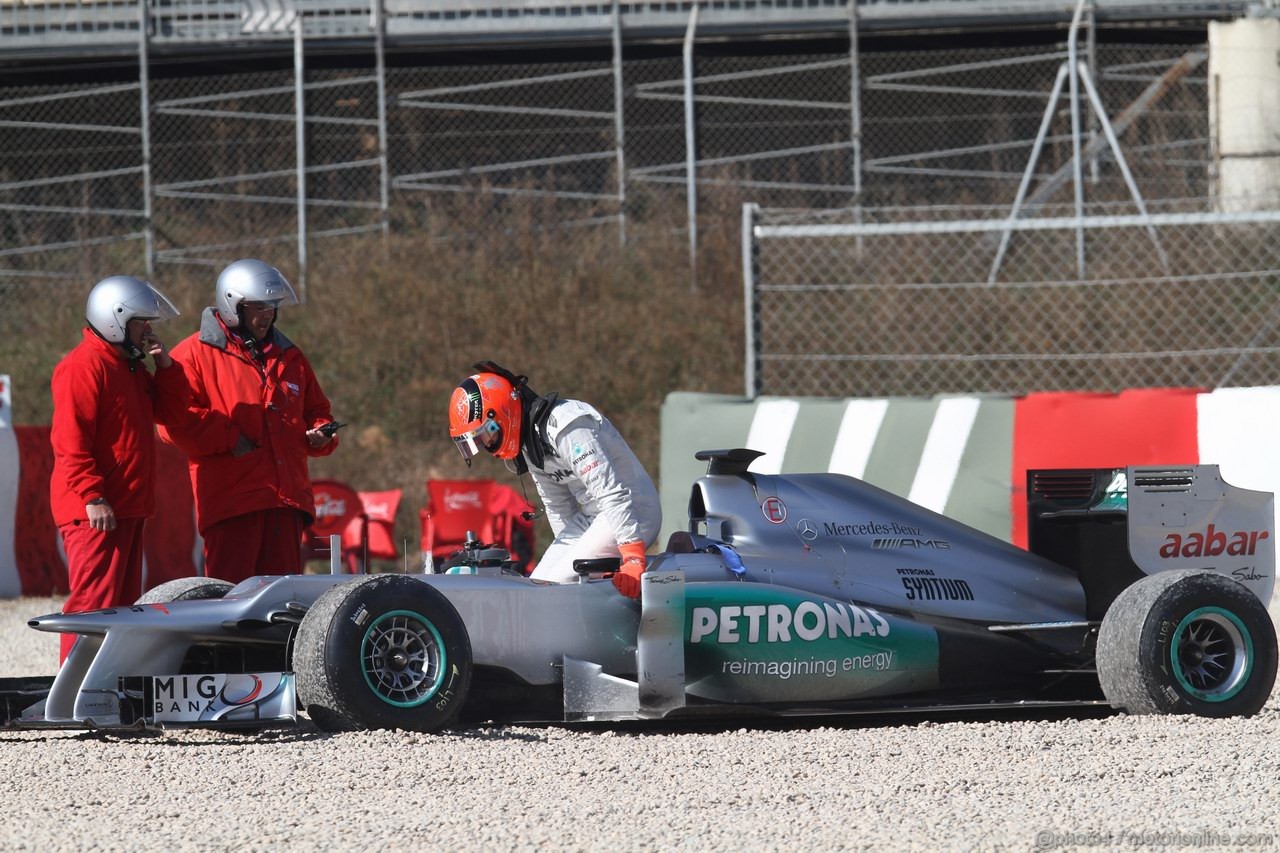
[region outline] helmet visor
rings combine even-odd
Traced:
[[[123,303],[126,310],[125,314],[129,317],[151,321],[167,320],[177,317],[180,313],[170,300],[149,283],[144,282],[145,290],[140,291],[134,296]]]
[[[282,277],[278,277],[275,281],[270,282],[263,288],[262,299],[256,300],[246,294],[245,301],[261,301],[269,304],[274,308],[278,308],[282,305],[294,305],[299,304],[299,299],[289,282]]]
[[[482,451],[492,452],[501,444],[501,428],[493,419],[487,419],[474,428],[453,437],[455,444],[464,460],[468,462]]]
[[[273,269],[274,276],[264,279],[260,279],[254,282],[255,286],[248,289],[244,296],[244,301],[258,301],[270,304],[273,308],[278,308],[282,305],[294,305],[299,304],[299,300],[290,283],[281,275]]]

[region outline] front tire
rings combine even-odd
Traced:
[[[1193,714],[1210,717],[1252,716],[1262,708],[1273,688],[1277,667],[1277,644],[1275,628],[1265,607],[1253,593],[1237,582],[1218,573],[1201,570],[1179,570],[1144,577],[1123,591],[1114,601],[1103,619],[1097,642],[1097,670],[1104,694],[1111,705],[1134,714]]]
[[[222,599],[234,585],[224,580],[204,577],[186,577],[169,581],[152,588],[136,600],[135,605],[157,604],[180,601]]]
[[[330,731],[392,728],[431,732],[449,725],[461,709],[469,688],[472,667],[470,643],[460,616],[445,596],[426,583],[406,576],[382,575],[335,586],[318,598],[301,621],[295,642],[293,665],[296,676],[299,703],[320,728]]]

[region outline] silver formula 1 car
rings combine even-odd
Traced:
[[[324,730],[390,727],[430,731],[464,721],[672,719],[698,715],[776,715],[1106,704],[1135,713],[1254,714],[1270,695],[1277,668],[1276,634],[1267,610],[1275,567],[1273,496],[1226,485],[1215,466],[1033,471],[1027,484],[1030,551],[1025,551],[857,480],[836,474],[760,475],[747,470],[758,452],[741,449],[698,453],[710,468],[691,488],[688,531],[675,534],[644,575],[640,603],[620,596],[604,575],[617,561],[582,561],[578,584],[544,584],[521,576],[503,551],[471,542],[449,574],[261,576],[236,585],[193,577],[157,587],[134,607],[33,618],[32,629],[80,635],[52,684],[6,684],[10,725],[86,727],[263,724],[294,720],[301,709]]]

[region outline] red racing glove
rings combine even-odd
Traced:
[[[613,582],[618,591],[625,596],[639,600],[641,592],[641,577],[646,567],[645,543],[638,541],[618,545],[622,555],[622,559],[619,571],[614,574]]]

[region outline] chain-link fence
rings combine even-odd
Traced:
[[[424,213],[452,210],[460,197],[488,196],[487,217],[520,211],[546,226],[617,224],[622,206],[619,87],[613,64],[606,58],[602,61],[442,66],[395,70],[388,78],[395,106],[390,118],[389,149],[397,212],[404,227],[417,227]],[[490,224],[498,229],[511,224],[499,219]],[[432,217],[435,228],[446,217]]]
[[[141,243],[145,227],[137,80],[88,86],[63,84],[29,86],[0,93],[0,131],[7,143],[0,146],[0,282],[39,282],[74,277],[83,256],[120,243]]]
[[[266,245],[293,233],[296,189],[293,77],[289,71],[269,71],[251,74],[179,77],[153,81],[152,172],[158,262],[218,264],[222,247],[233,245],[271,255],[292,254],[292,246],[283,253]]]
[[[1280,363],[1280,198],[1260,192],[1244,200],[1214,197],[1215,167],[1202,47],[1099,47],[1078,80],[1082,107],[1081,168],[1075,175],[1065,52],[1009,51],[980,58],[945,53],[868,60],[863,200],[879,203],[828,211],[749,210],[743,234],[752,309],[746,385],[749,393],[853,396],[1051,389],[1116,390],[1133,386],[1273,384]],[[1082,205],[1071,203],[1078,179]]]
[[[803,396],[925,395],[979,391],[1016,393],[1052,389],[1113,390],[1145,386],[1270,385],[1280,373],[1280,213],[1217,213],[1181,202],[1158,204],[1149,216],[1090,215],[1080,221],[1058,206],[1044,217],[1013,223],[1011,252],[998,281],[988,279],[1008,219],[990,208],[925,209],[914,217],[883,210],[863,211],[862,217],[760,211],[750,229],[755,275],[755,339],[752,387],[758,393]],[[1078,230],[1084,230],[1088,275],[1074,277]]]
[[[812,212],[762,211],[748,247],[757,310],[748,362],[751,391],[794,394],[898,394],[1269,381],[1278,228],[1270,218],[1217,220],[1205,46],[1086,44],[1081,38],[1081,223],[1035,224],[1074,216],[1073,138],[1063,45],[899,51],[855,50],[837,40],[759,44],[693,43],[686,58],[677,46],[581,50],[572,61],[540,52],[419,57],[333,56],[260,46],[234,59],[110,66],[94,83],[13,79],[0,103],[0,306],[26,289],[73,282],[77,294],[104,269],[139,271],[151,250],[157,263],[217,265],[246,254],[267,256],[295,275],[315,241],[383,229],[424,239],[454,240],[470,232],[576,226],[619,228],[638,221],[737,239],[743,202]]]

